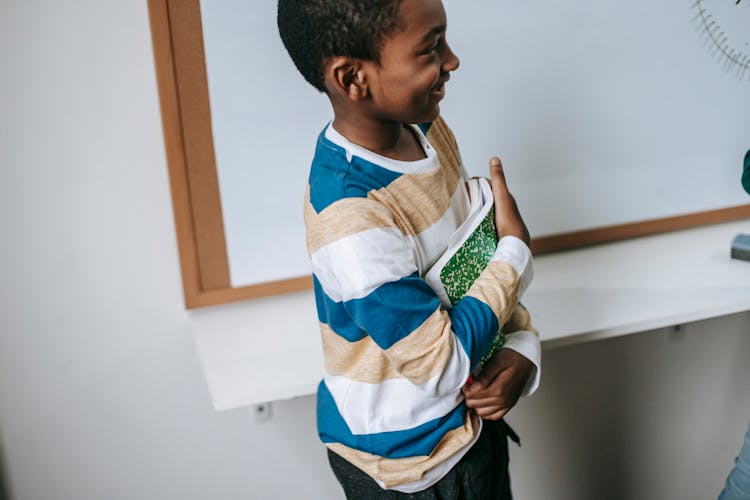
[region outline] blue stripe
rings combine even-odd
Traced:
[[[336,333],[352,343],[360,340],[367,336],[367,333],[362,330],[354,323],[346,310],[343,302],[336,302],[329,297],[325,292],[316,276],[313,274],[314,289],[318,318],[319,322],[327,324]]]
[[[318,214],[331,204],[345,197],[367,197],[367,190],[362,190],[358,193],[351,190],[347,193],[346,189],[349,172],[349,165],[346,159],[345,152],[324,139],[322,132],[319,138],[311,168],[309,180],[310,192],[310,202]]]
[[[310,202],[318,213],[337,201],[345,198],[360,197],[364,198],[372,190],[376,190],[387,186],[402,175],[355,156],[350,163],[347,159],[345,149],[325,138],[324,131],[320,133],[319,138],[311,168],[309,180],[310,190]]]
[[[424,122],[426,123],[422,123],[418,124],[418,126],[422,131],[426,136],[428,132],[431,127],[432,123],[433,122]]]
[[[464,416],[467,410],[463,402],[446,415],[411,429],[398,431],[359,435],[353,434],[341,415],[330,392],[324,382],[321,382],[318,389],[317,419],[319,436],[324,443],[340,443],[351,448],[392,459],[417,456],[426,456],[430,454],[445,435],[449,432],[464,425]]]
[[[368,333],[379,347],[385,350],[414,331],[431,315],[440,307],[440,299],[430,287],[416,272],[397,281],[383,284],[365,297],[344,302],[344,307],[357,326]]]
[[[390,170],[356,156],[353,156],[351,164],[351,169],[352,177],[349,181],[356,186],[366,186],[370,190],[380,189],[387,186],[404,174]]]
[[[465,296],[448,312],[452,322],[452,328],[462,345],[465,351],[470,357],[472,370],[476,367],[483,356],[487,351],[499,328],[498,320],[491,308],[485,303],[473,297]]]
[[[416,272],[397,281],[382,285],[365,297],[344,302],[336,302],[325,293],[317,277],[313,276],[314,288],[319,321],[328,325],[336,333],[353,343],[369,335],[381,349],[385,350],[409,335],[424,323],[440,306],[439,298],[429,286]],[[473,297],[464,296],[448,313],[452,323],[452,329],[470,359],[472,368],[476,367],[483,356],[487,351],[499,328],[497,317],[487,304]]]

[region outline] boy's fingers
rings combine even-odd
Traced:
[[[488,404],[474,405],[466,404],[475,411],[477,415],[486,420],[498,420],[508,413],[512,407],[503,403],[492,403]]]
[[[463,389],[463,393],[466,398],[471,400],[503,397],[505,382],[499,379],[495,379],[486,385],[480,385],[476,383],[469,387]]]
[[[470,398],[466,397],[465,400],[467,406],[474,408],[488,407],[495,406],[502,407],[509,406],[505,398],[496,396],[489,396],[487,397],[480,397]]]
[[[489,407],[475,408],[477,415],[485,419],[490,416],[496,413],[504,410],[504,408],[497,406],[492,406],[494,407]]]
[[[500,379],[508,376],[504,372],[510,367],[504,359],[505,353],[502,353],[496,358],[491,359],[475,378],[475,383],[479,383],[477,389],[485,390],[498,383],[500,383]]]
[[[484,420],[497,421],[503,418],[510,410],[510,408],[503,408],[495,413],[488,415],[480,415]]]

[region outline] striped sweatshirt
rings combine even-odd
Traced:
[[[468,198],[464,185],[465,176],[455,139],[441,118],[432,123],[411,127],[427,158],[410,162],[388,159],[349,142],[329,124],[319,136],[310,174],[305,203],[306,242],[313,272],[314,289],[324,355],[324,376],[317,393],[318,433],[326,446],[371,476],[381,487],[408,493],[423,490],[441,479],[475,443],[481,429],[481,419],[466,407],[460,390],[489,346],[500,325],[506,324],[506,347],[520,352],[537,366],[523,393],[530,394],[537,387],[540,373],[540,345],[527,312],[517,303],[533,276],[530,249],[516,237],[501,237],[495,256],[464,297],[450,310],[441,309],[440,300],[422,277],[447,247],[450,237],[468,214]]]

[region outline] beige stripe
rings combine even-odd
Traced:
[[[454,335],[451,331],[452,324],[447,312],[438,309],[427,318],[421,325],[407,336],[394,344],[385,352],[397,371],[417,385],[423,384],[435,376],[443,372],[451,356]]]
[[[428,131],[427,138],[430,143],[437,151],[440,161],[444,168],[457,171],[460,176],[462,162],[461,160],[457,142],[452,132],[441,116],[437,118]]]
[[[512,306],[517,303],[517,294],[519,283],[519,277],[516,271],[509,263],[502,261],[492,261],[483,271],[466,294],[487,304],[493,311],[497,317],[500,325],[505,324],[514,310]]]
[[[384,351],[368,336],[356,342],[350,342],[333,331],[327,324],[321,323],[320,325],[325,365],[325,369],[328,374],[345,377],[353,381],[376,384],[388,379],[403,378],[393,367],[386,356]]]
[[[369,195],[390,207],[399,217],[399,221],[405,221],[402,227],[403,234],[414,235],[419,234],[437,222],[449,208],[451,198],[462,179],[461,159],[455,138],[441,116],[432,123],[426,138],[438,153],[440,168],[419,174],[410,174],[399,177],[386,188],[371,192]]]
[[[389,208],[395,215],[404,234],[415,235],[427,229],[437,222],[446,212],[450,207],[451,199],[461,179],[460,170],[440,168],[417,174],[404,174],[385,187],[368,193],[368,197]]]
[[[479,429],[479,420],[474,411],[468,411],[465,417],[463,426],[448,432],[438,444],[429,456],[422,456],[394,459],[390,459],[353,449],[338,443],[330,443],[327,447],[372,477],[382,482],[387,488],[410,483],[420,480],[426,472],[443,462],[470,443]]]
[[[305,196],[304,215],[307,232],[307,248],[310,255],[322,247],[349,235],[379,227],[392,227],[400,229],[403,234],[414,236],[426,230],[442,218],[450,207],[451,198],[462,179],[461,163],[455,139],[442,118],[438,118],[429,130],[428,139],[438,153],[441,166],[433,170],[416,174],[404,174],[385,187],[368,193],[367,198],[345,198],[333,203],[318,214],[310,202],[309,185]]]
[[[422,385],[443,371],[452,353],[451,323],[447,313],[438,309],[416,329],[403,339],[384,351],[369,336],[351,343],[333,331],[328,324],[321,323],[320,326],[326,372],[332,375],[343,376],[353,381],[376,384],[393,378],[407,378],[415,385]]]
[[[344,198],[328,206],[318,214],[310,202],[308,189],[305,202],[304,213],[306,232],[306,242],[309,255],[313,255],[319,249],[331,243],[339,240],[347,236],[371,229],[389,227],[398,228],[391,211],[381,204],[365,198]]]
[[[539,335],[538,331],[533,327],[530,314],[524,307],[519,304],[517,304],[511,316],[504,325],[506,333],[512,333],[518,331],[529,331],[533,333],[538,337]]]
[[[384,351],[368,336],[356,342],[350,342],[336,333],[326,323],[320,323],[320,327],[326,373],[341,376],[357,382],[376,384],[386,380],[406,377],[414,384],[421,385],[443,371],[452,353],[451,330],[452,324],[446,311],[436,310],[424,323],[406,337]],[[503,262],[496,262],[488,266],[493,277],[482,282],[478,279],[472,290],[476,298],[490,305],[495,313],[503,310],[503,305],[515,300],[515,292],[505,291],[512,289],[512,285],[497,286],[497,281],[510,282],[515,279],[515,270]],[[530,315],[522,306],[516,305],[505,324],[506,333],[523,330],[539,334],[532,325]],[[509,311],[503,315],[508,317]]]

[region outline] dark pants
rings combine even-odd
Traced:
[[[328,451],[329,461],[335,475],[345,492],[348,500],[474,500],[512,500],[508,468],[509,461],[507,439],[509,437],[518,443],[518,437],[503,420],[496,422],[484,421],[482,432],[476,443],[445,477],[425,490],[411,494],[381,489],[375,481],[359,469],[333,452]]]

